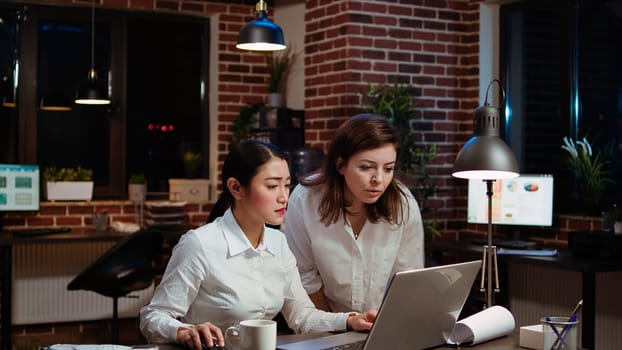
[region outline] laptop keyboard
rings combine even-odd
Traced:
[[[362,349],[365,342],[364,340],[361,341],[347,344],[339,345],[327,348],[324,348],[320,350],[358,350]]]

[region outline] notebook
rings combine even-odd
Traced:
[[[369,333],[349,332],[320,337],[276,346],[281,350],[306,350],[329,349],[340,345],[361,342],[363,350],[380,350],[423,349],[445,344],[457,320],[481,265],[481,260],[400,272],[393,275],[379,309],[376,321]]]

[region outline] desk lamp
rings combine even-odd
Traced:
[[[260,0],[256,5],[256,16],[254,20],[248,23],[241,29],[236,47],[237,49],[260,51],[276,51],[286,49],[283,32],[279,26],[268,19],[268,14],[267,5],[264,0]]]
[[[486,307],[493,306],[493,292],[499,292],[496,247],[492,243],[492,198],[493,192],[492,187],[494,180],[513,178],[519,176],[519,169],[517,161],[511,150],[499,136],[499,108],[491,106],[488,102],[488,92],[492,84],[496,82],[501,90],[503,102],[505,98],[505,93],[499,80],[495,79],[489,83],[486,93],[484,104],[476,109],[474,120],[474,135],[463,147],[458,154],[454,166],[452,176],[459,178],[483,180],[487,184],[488,210],[488,232],[487,243],[484,247],[483,252],[481,276],[481,291],[485,292],[486,298]],[[495,273],[495,289],[492,288],[492,270],[493,260]],[[487,280],[486,288],[483,286]]]

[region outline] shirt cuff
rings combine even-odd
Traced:
[[[353,328],[352,327],[348,327],[347,322],[348,318],[352,316],[356,316],[360,313],[356,312],[352,312],[348,313],[348,314],[346,318],[346,330],[349,331],[353,331]]]

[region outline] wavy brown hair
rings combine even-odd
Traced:
[[[345,199],[345,183],[344,176],[339,173],[336,164],[340,157],[347,163],[352,156],[362,151],[377,149],[389,144],[394,146],[397,154],[399,154],[400,142],[399,134],[387,118],[381,115],[364,113],[356,115],[345,122],[337,129],[323,161],[322,167],[314,175],[301,180],[301,184],[312,187],[322,191],[322,196],[318,210],[322,222],[326,225],[336,222],[340,216],[345,219],[348,212],[348,204]],[[406,195],[399,186],[394,175],[390,184],[380,198],[373,204],[367,205],[367,218],[373,223],[383,220],[393,224],[403,224],[404,216],[403,199]]]

